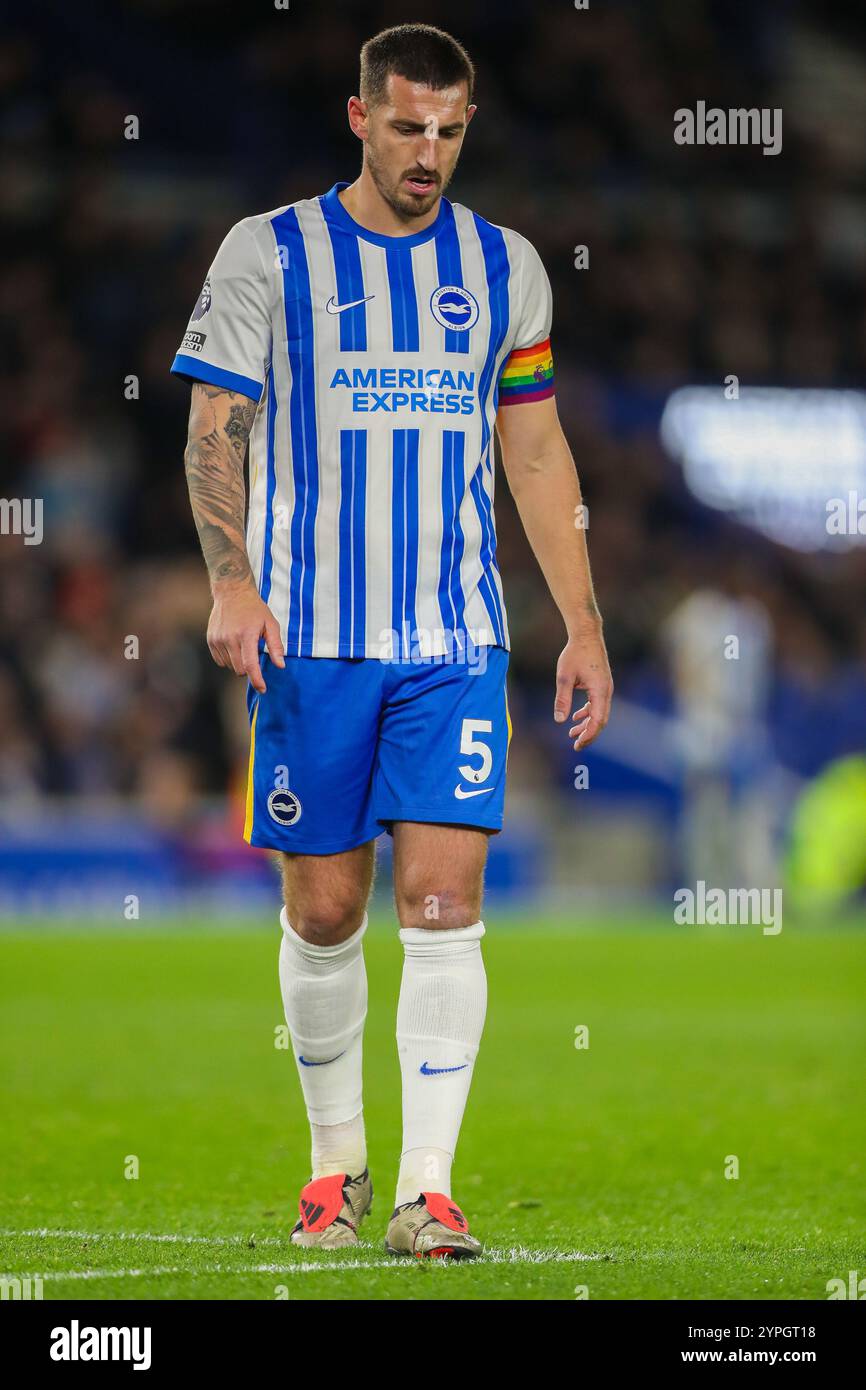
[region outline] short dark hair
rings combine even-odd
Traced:
[[[361,49],[360,97],[370,105],[380,104],[387,98],[387,78],[393,74],[438,90],[466,81],[468,92],[467,103],[472,101],[475,71],[468,54],[460,43],[444,31],[427,24],[414,23],[400,25],[384,30],[366,42]]]

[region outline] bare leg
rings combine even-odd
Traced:
[[[487,856],[489,836],[486,832],[470,828],[410,822],[399,822],[394,825],[394,875],[396,904],[401,928],[443,929],[467,927],[477,922],[481,914],[484,869]]]
[[[374,868],[374,843],[370,842],[351,850],[326,856],[281,854],[283,894],[288,919],[297,934],[306,941],[323,946],[339,944],[356,931],[363,917],[373,882]]]

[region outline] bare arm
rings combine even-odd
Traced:
[[[264,635],[268,652],[276,666],[285,665],[278,623],[258,593],[246,550],[244,460],[249,434],[256,411],[256,402],[239,393],[196,381],[192,388],[188,436],[184,459],[191,506],[211,584],[214,602],[207,633],[208,646],[216,663],[248,677],[261,694],[266,690],[258,658],[258,639]]]
[[[538,402],[503,406],[496,419],[504,467],[523,527],[564,623],[568,640],[558,660],[554,717],[559,723],[567,719],[575,687],[587,691],[588,702],[571,716],[578,721],[569,731],[577,749],[592,742],[608,722],[613,686],[602,631],[602,621],[594,595],[588,559],[580,487],[572,456],[560,425],[554,398]]]
[[[256,410],[255,402],[236,392],[203,383],[193,383],[188,438],[184,459],[192,511],[213,590],[223,581],[253,582],[245,545],[245,491],[243,467],[247,441]]]

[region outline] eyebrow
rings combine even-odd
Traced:
[[[404,117],[394,116],[389,122],[394,125],[404,125],[409,127],[414,131],[422,132],[426,130],[427,126],[427,122],[420,122]],[[438,125],[439,132],[454,133],[459,131],[465,128],[465,121],[459,120],[457,121]]]

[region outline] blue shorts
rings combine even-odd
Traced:
[[[367,843],[396,820],[465,825],[497,832],[502,826],[506,766],[510,729],[506,690],[508,652],[496,646],[471,651],[472,661],[438,658],[388,663],[375,659],[288,657],[283,671],[265,655],[261,659],[267,694],[247,690],[252,735],[244,837],[254,846],[305,854],[333,854]]]

